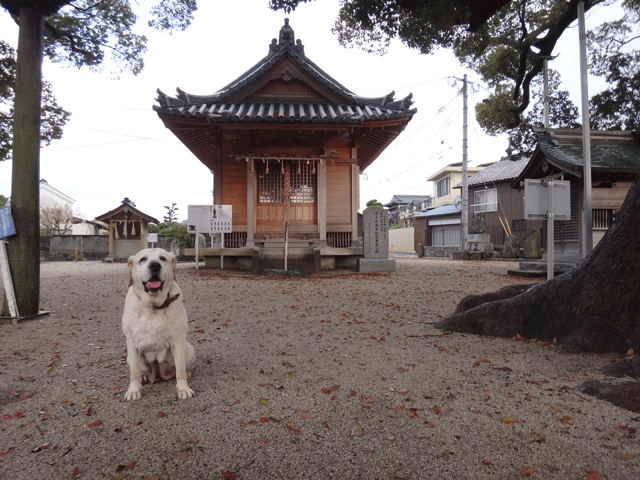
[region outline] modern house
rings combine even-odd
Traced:
[[[425,211],[431,208],[433,199],[431,195],[393,195],[392,199],[387,203],[383,205],[389,211],[390,225],[400,224],[403,227],[413,227],[413,214],[420,212]]]
[[[438,207],[444,205],[453,205],[455,197],[460,195],[460,190],[455,187],[462,182],[462,163],[453,163],[443,168],[426,179],[434,183],[433,193],[434,192],[432,207]],[[484,164],[473,167],[469,166],[467,169],[469,179],[490,164]]]
[[[288,256],[306,265],[312,259],[315,271],[319,262],[325,268],[354,266],[363,254],[362,241],[358,232],[359,177],[404,129],[416,111],[412,106],[411,96],[396,100],[393,92],[377,98],[364,98],[347,89],[307,57],[305,49],[286,19],[277,39],[272,40],[265,57],[232,82],[211,95],[195,95],[179,90],[176,98],[159,91],[154,109],[164,124],[213,174],[214,204],[232,205],[232,232],[224,234],[226,248],[200,249],[208,266],[218,267],[224,255],[224,266],[259,270]]]
[[[424,246],[426,256],[448,256],[453,251],[460,251],[462,247],[462,229],[460,204],[455,204],[456,197],[460,195],[459,184],[462,180],[462,163],[455,163],[446,166],[426,179],[434,183],[434,197],[431,209],[414,214],[414,243],[417,251],[419,245]],[[467,168],[469,180],[482,171],[490,164],[485,164]]]

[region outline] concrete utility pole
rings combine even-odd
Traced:
[[[589,254],[593,248],[592,187],[590,137],[590,127],[588,87],[586,44],[585,13],[585,8],[584,1],[578,1],[579,36],[581,76],[583,137],[582,141],[583,149],[583,160],[584,200],[583,221],[584,225],[583,232],[583,256]]]
[[[463,94],[463,120],[462,169],[462,205],[461,216],[462,236],[461,240],[463,252],[466,248],[468,231],[468,123],[467,119],[468,113],[468,99],[467,76],[465,73],[463,80],[463,86],[462,90]]]

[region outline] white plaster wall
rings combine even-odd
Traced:
[[[394,253],[409,253],[413,254],[416,253],[414,246],[414,227],[408,227],[410,228],[389,229],[389,249],[393,248]]]

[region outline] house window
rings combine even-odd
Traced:
[[[437,197],[441,197],[447,195],[449,192],[449,177],[442,179],[437,182]]]
[[[487,189],[475,191],[474,198],[474,205],[472,205],[475,213],[486,212],[490,212],[497,211],[497,189]]]
[[[613,216],[613,209],[592,209],[593,227],[595,229],[606,229],[610,228],[612,222]]]

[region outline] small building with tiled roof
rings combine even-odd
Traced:
[[[214,204],[232,204],[232,233],[225,235],[225,242],[241,250],[231,252],[218,248],[203,251],[214,261],[207,263],[213,266],[220,255],[225,254],[224,265],[243,265],[225,258],[233,254],[243,256],[250,248],[253,256],[260,258],[270,252],[275,256],[282,253],[285,241],[300,250],[288,250],[303,257],[316,248],[324,249],[321,255],[330,256],[327,247],[350,249],[337,252],[348,256],[361,255],[362,250],[357,228],[359,187],[359,176],[390,144],[404,129],[416,111],[412,106],[411,95],[395,100],[393,92],[380,97],[368,98],[357,95],[342,85],[307,57],[305,49],[286,19],[277,39],[273,39],[267,50],[267,55],[235,80],[212,95],[194,95],[178,89],[175,97],[159,92],[154,109],[164,124],[213,174]],[[323,266],[330,267],[334,261],[325,259]]]
[[[99,216],[94,220],[108,224],[109,238],[109,255],[107,258],[111,261],[123,261],[147,247],[148,227],[149,223],[159,224],[158,220],[138,210],[133,202],[127,196],[118,207]]]
[[[560,255],[583,257],[583,239],[585,230],[583,220],[584,198],[582,130],[577,129],[537,129],[540,139],[530,160],[519,175],[511,182],[511,187],[522,190],[525,178],[556,179],[570,180],[571,221],[558,221],[554,224],[555,242],[555,252]],[[590,132],[592,191],[593,243],[596,245],[610,225],[615,214],[620,208],[635,177],[640,171],[640,140],[630,131],[595,131]]]

